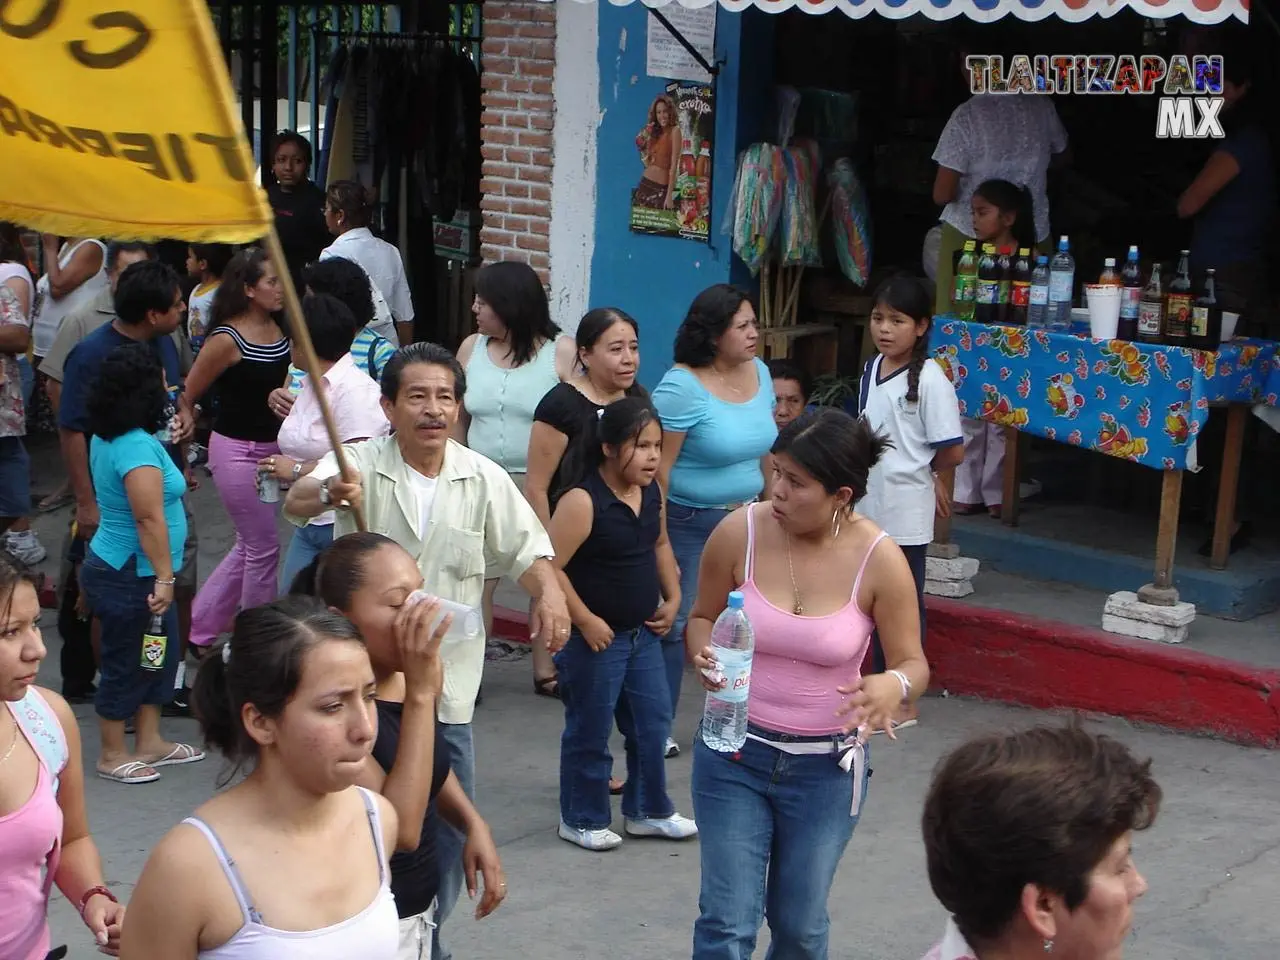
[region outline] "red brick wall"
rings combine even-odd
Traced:
[[[554,100],[553,83],[555,60],[555,4],[528,0],[487,0],[482,7],[482,81],[483,201],[482,255],[485,261],[514,260],[531,264],[545,283],[549,282],[549,238]]]

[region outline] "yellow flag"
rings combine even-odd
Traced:
[[[249,242],[269,231],[272,215],[263,192],[253,181],[254,168],[223,59],[210,19],[206,0],[6,0],[0,3],[0,218],[57,235],[149,240],[169,238],[199,242]]]

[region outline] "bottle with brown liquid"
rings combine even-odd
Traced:
[[[1194,299],[1190,275],[1189,258],[1189,250],[1182,250],[1180,254],[1175,277],[1169,286],[1165,301],[1164,334],[1164,342],[1171,346],[1188,346],[1191,315]]]
[[[997,266],[999,274],[997,317],[996,323],[1003,325],[1010,323],[1009,316],[1012,292],[1014,248],[1000,248],[997,258]]]
[[[1221,340],[1222,318],[1222,311],[1216,297],[1215,278],[1215,270],[1211,268],[1206,271],[1205,287],[1202,296],[1197,299],[1192,309],[1191,321],[1189,334],[1190,346],[1197,349],[1215,351],[1219,348]]]
[[[1164,299],[1161,278],[1161,264],[1154,262],[1148,283],[1142,294],[1139,304],[1137,331],[1137,340],[1144,343],[1157,344],[1162,343],[1162,336],[1164,313]]]

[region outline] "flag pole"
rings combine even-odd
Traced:
[[[351,475],[343,449],[343,441],[338,432],[328,400],[324,379],[318,374],[319,362],[305,320],[301,306],[274,222],[265,238],[268,255],[276,269],[284,295],[285,309],[290,321],[290,337],[293,345],[298,347],[307,366],[309,382],[315,392],[323,421],[340,474],[346,482],[351,482]],[[365,532],[367,527],[362,507],[351,505],[358,531]]]

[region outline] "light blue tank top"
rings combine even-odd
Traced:
[[[535,411],[543,396],[559,382],[555,364],[556,338],[548,339],[526,364],[510,369],[500,367],[493,362],[487,350],[488,336],[480,335],[466,367],[467,384],[464,402],[470,421],[467,444],[471,449],[496,462],[509,473],[526,473],[529,442]]]
[[[708,508],[741,503],[756,498],[763,488],[762,457],[769,451],[778,433],[772,415],[775,399],[768,367],[757,358],[758,390],[751,399],[738,403],[722,400],[706,389],[694,373],[684,368],[670,368],[652,393],[652,400],[661,417],[664,429],[686,435],[670,475],[669,500],[689,507]]]

